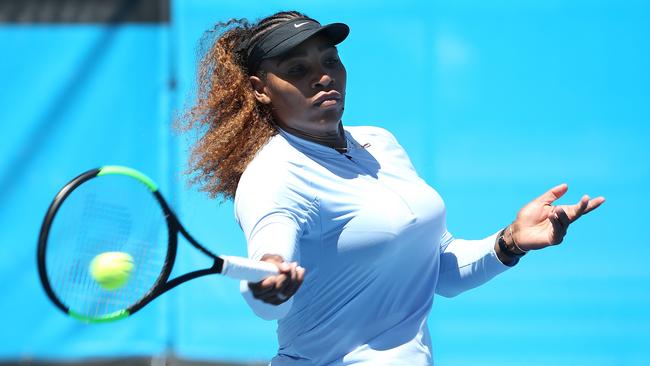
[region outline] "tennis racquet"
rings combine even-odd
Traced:
[[[101,168],[87,171],[72,180],[59,191],[46,213],[39,236],[37,256],[39,274],[42,285],[49,299],[61,310],[72,317],[85,322],[104,322],[122,319],[135,313],[160,295],[189,280],[211,274],[221,274],[232,278],[256,282],[279,272],[274,264],[238,257],[218,256],[199,244],[183,227],[159,191],[154,181],[135,169],[119,166],[105,166]],[[127,253],[132,266],[127,281],[118,288],[109,290],[98,282],[90,264],[97,256],[108,252]],[[178,241],[178,232],[194,247],[214,261],[212,267],[200,269],[169,279],[175,261]]]

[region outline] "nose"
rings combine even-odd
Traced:
[[[316,75],[316,79],[312,84],[312,88],[316,89],[319,88],[327,88],[331,86],[335,81],[328,73],[321,69],[319,69],[317,74]]]

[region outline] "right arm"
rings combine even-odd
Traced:
[[[300,260],[300,238],[312,222],[316,212],[314,201],[302,192],[291,188],[296,186],[279,177],[277,166],[272,173],[271,168],[258,165],[252,171],[248,169],[241,178],[235,199],[235,216],[246,238],[249,258],[273,263],[278,266],[280,273],[275,276],[271,276],[258,283],[250,283],[242,281],[240,289],[244,298],[255,313],[262,318],[268,320],[282,318],[290,311],[293,301],[293,296],[301,285],[306,271],[299,266]]]

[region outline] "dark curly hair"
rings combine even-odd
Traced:
[[[196,102],[177,120],[177,127],[183,132],[194,131],[198,133],[197,141],[192,146],[187,173],[190,177],[190,183],[199,185],[212,199],[219,196],[225,200],[233,199],[240,178],[244,170],[257,153],[277,132],[270,107],[258,102],[255,97],[246,68],[246,57],[248,48],[278,25],[297,18],[304,18],[308,16],[296,11],[282,11],[251,24],[245,19],[232,19],[226,22],[219,22],[204,34],[200,44],[199,52],[202,56],[198,66]]]

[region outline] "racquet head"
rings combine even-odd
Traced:
[[[165,211],[166,206],[153,181],[138,171],[127,167],[107,166],[88,171],[78,176],[61,189],[48,209],[40,232],[37,257],[40,278],[46,293],[55,305],[70,316],[86,322],[99,322],[121,319],[136,311],[156,296],[169,277],[176,256],[177,236],[172,224],[173,215]],[[126,253],[132,260],[132,266],[125,282],[114,288],[108,288],[91,268],[91,263],[97,256],[108,252]]]

